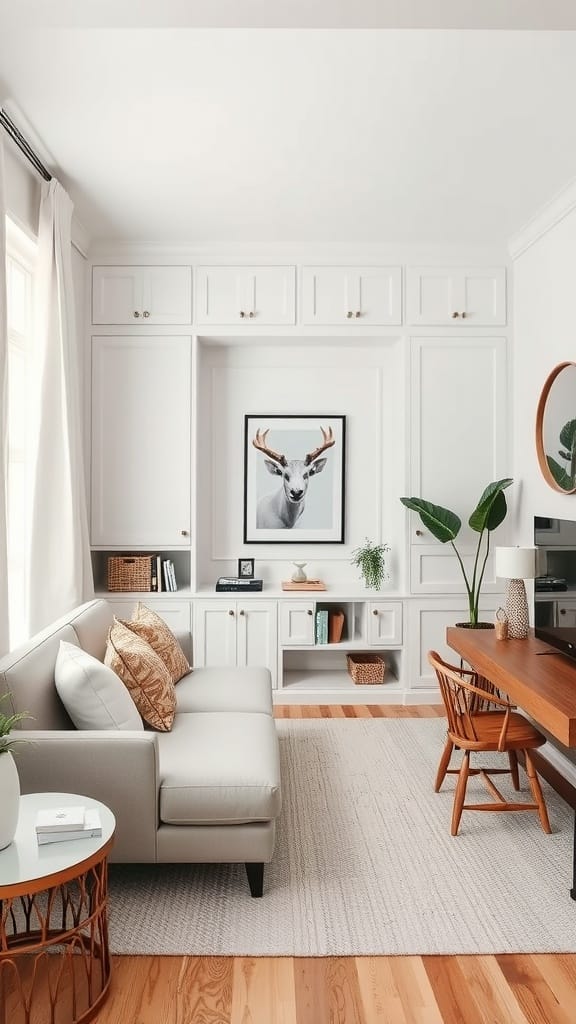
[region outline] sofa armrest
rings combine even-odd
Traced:
[[[152,732],[132,731],[19,730],[16,744],[14,751],[22,792],[70,792],[99,800],[111,809],[116,819],[116,832],[111,861],[136,862],[156,862],[156,837],[158,825],[159,785],[157,736]]]

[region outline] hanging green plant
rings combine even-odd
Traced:
[[[386,543],[374,544],[367,538],[364,545],[355,549],[352,553],[352,564],[358,567],[364,580],[366,587],[379,590],[383,582],[389,575],[386,569],[385,555],[390,549]]]

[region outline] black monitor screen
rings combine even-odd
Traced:
[[[542,517],[534,517],[534,539],[537,552],[537,575],[534,588],[534,624],[536,636],[568,656],[576,659],[576,521]]]

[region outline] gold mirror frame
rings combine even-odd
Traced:
[[[537,408],[536,417],[536,451],[541,472],[549,486],[558,492],[564,494],[571,494],[576,493],[576,486],[566,490],[560,486],[555,479],[548,465],[544,444],[543,430],[545,409],[553,384],[564,369],[572,366],[576,367],[576,362],[566,361],[555,366],[548,376],[542,389]]]

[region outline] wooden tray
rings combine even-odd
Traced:
[[[320,580],[309,580],[305,582],[282,581],[282,590],[287,591],[326,591],[326,586],[324,582]]]

